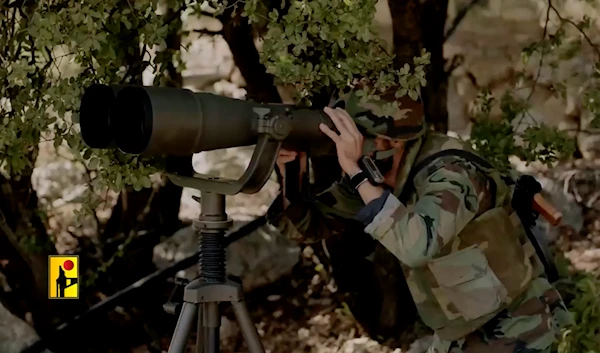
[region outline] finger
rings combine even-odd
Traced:
[[[306,172],[307,162],[307,156],[306,152],[300,152],[299,154],[300,168],[300,172],[302,173]]]
[[[294,156],[294,158],[297,154],[297,152],[283,149],[280,149],[279,154],[279,156]]]
[[[334,120],[340,128],[340,136],[342,139],[351,143],[354,143],[358,141],[362,141],[362,136],[356,127],[356,126],[349,115],[345,110],[340,108],[335,108],[337,109],[332,110],[332,115]]]
[[[326,125],[322,123],[319,125],[319,129],[326,135],[331,138],[333,142],[337,144],[341,139],[340,140],[340,135],[337,134]]]
[[[336,117],[338,123],[340,127],[340,137],[344,140],[348,142],[354,143],[356,141],[360,140],[361,136],[360,133],[356,133],[356,132],[352,130],[353,126],[349,124],[346,118],[339,112],[337,112]]]
[[[294,156],[280,156],[277,161],[278,161],[279,164],[284,164],[292,161],[296,159],[296,158],[295,154]]]
[[[340,119],[346,128],[347,131],[353,136],[357,138],[362,138],[362,135],[358,129],[355,122],[346,110],[340,108],[336,108],[337,112],[340,117]]]
[[[337,111],[328,107],[327,106],[324,110],[330,117],[334,125],[339,132],[340,135],[344,135],[347,129],[346,128],[343,122],[341,117],[339,116]]]

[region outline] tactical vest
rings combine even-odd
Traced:
[[[510,176],[501,174],[459,140],[438,133],[427,133],[419,149],[409,177],[398,198],[410,208],[416,198],[412,184],[413,177],[426,170],[425,165],[443,155],[458,155],[475,165],[490,181],[490,191],[493,195],[492,206],[477,215],[456,237],[423,266],[412,268],[403,265],[403,271],[421,319],[443,339],[449,341],[460,339],[479,328],[503,310],[510,307],[511,303],[527,290],[530,282],[544,273],[544,268],[518,216],[511,206],[511,197],[515,187],[504,181]]]

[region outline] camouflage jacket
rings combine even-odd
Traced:
[[[505,310],[516,310],[533,281],[542,276],[543,268],[516,215],[510,207],[511,188],[506,185],[497,171],[485,168],[458,155],[451,154],[429,160],[429,156],[441,150],[469,150],[466,145],[445,135],[429,133],[408,143],[398,175],[396,187],[388,191],[380,198],[364,205],[359,195],[350,188],[344,179],[318,195],[313,202],[297,202],[282,211],[280,197],[274,202],[267,214],[270,223],[277,227],[284,235],[296,241],[310,243],[346,231],[345,225],[359,221],[364,224],[364,231],[383,245],[400,261],[412,296],[421,318],[441,339],[449,341],[461,339],[479,328]],[[424,161],[428,162],[414,177],[411,190],[404,201],[399,199],[412,167]]]

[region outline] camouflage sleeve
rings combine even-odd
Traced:
[[[385,190],[383,194],[379,198],[375,199],[370,202],[364,207],[358,213],[355,218],[359,221],[364,224],[370,224],[373,220],[382,209],[388,197],[392,193],[388,190]]]
[[[418,173],[414,181],[416,196],[416,202],[407,208],[392,194],[387,195],[383,206],[371,222],[366,226],[365,231],[377,240],[401,261],[408,266],[415,267],[423,264],[434,256],[444,245],[448,244],[481,209],[488,208],[484,204],[489,198],[487,179],[469,162],[453,157],[438,159]]]
[[[363,205],[362,201],[357,195],[353,194],[349,188],[339,183],[334,183],[333,185],[316,196],[314,202],[300,201],[292,203],[284,211],[281,193],[275,200],[267,212],[267,221],[279,230],[281,234],[299,243],[313,243],[329,237],[335,232],[342,233],[344,228],[350,226],[355,226],[354,219],[357,212]]]

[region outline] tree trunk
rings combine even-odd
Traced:
[[[38,207],[38,198],[31,185],[31,175],[32,169],[23,172],[19,178],[9,180],[2,178],[0,182],[1,187],[0,208],[0,258],[6,261],[1,269],[11,290],[4,298],[3,303],[14,314],[24,319],[27,313],[31,313],[34,327],[41,334],[47,331],[54,325],[64,319],[71,316],[80,306],[76,303],[65,303],[65,301],[55,301],[48,299],[48,256],[57,253],[54,245],[49,238],[44,224],[36,211]],[[36,153],[34,151],[31,158],[33,160]]]
[[[235,65],[238,67],[246,83],[247,99],[252,99],[258,102],[273,103],[281,103],[282,101],[276,88],[273,76],[267,73],[266,68],[260,62],[259,54],[254,44],[253,29],[248,23],[246,18],[242,17],[239,11],[234,14],[235,8],[229,6],[219,18],[223,25],[223,36],[229,47],[233,57]]]
[[[444,34],[447,11],[447,0],[407,0],[395,1],[389,0],[388,3],[392,18],[394,51],[396,55],[395,65],[400,68],[406,63],[413,65],[413,58],[420,55],[422,49],[426,49],[431,55],[431,62],[426,69],[427,86],[421,91],[426,114],[426,119],[436,131],[446,132],[448,127],[447,98],[447,76],[444,69],[445,61],[443,55]]]
[[[431,62],[427,69],[426,77],[427,84],[423,91],[423,95],[426,115],[429,122],[436,131],[446,133],[448,129],[447,95],[448,89],[448,76],[445,70],[445,61],[443,53],[443,48],[445,39],[445,25],[447,14],[448,0],[426,0],[421,5],[421,27],[423,30],[423,37],[422,39],[424,47],[431,55]]]

